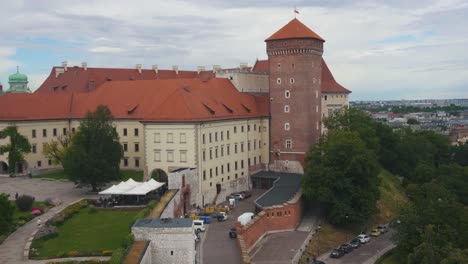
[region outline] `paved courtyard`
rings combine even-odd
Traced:
[[[53,208],[41,217],[44,222],[67,205],[81,198],[93,198],[98,195],[86,194],[88,189],[78,189],[73,187],[75,186],[72,182],[64,181],[55,181],[39,179],[31,179],[24,177],[11,178],[5,177],[0,177],[0,193],[10,194],[10,198],[15,196],[16,191],[20,195],[25,194],[33,196],[39,201],[48,198],[57,198],[63,201],[62,205]],[[0,246],[0,259],[2,264],[29,263],[42,263],[39,261],[24,261],[23,256],[24,248],[30,236],[37,228],[35,221],[33,220],[18,229],[6,240]]]

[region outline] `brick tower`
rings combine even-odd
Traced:
[[[270,75],[269,82],[270,104],[270,113],[271,117],[270,126],[270,159],[273,170],[303,173],[304,157],[310,146],[318,142],[321,134],[321,91],[322,57],[324,40],[318,35],[294,17],[289,23],[265,40],[268,54]]]

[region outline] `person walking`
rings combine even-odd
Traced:
[[[41,223],[42,223],[40,216],[37,221],[37,224],[39,228],[41,227]]]

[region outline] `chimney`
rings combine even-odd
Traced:
[[[67,71],[68,62],[67,61],[63,61],[62,64],[62,66],[65,72]]]
[[[157,75],[158,73],[158,65],[154,64],[156,65],[152,65],[152,68]]]
[[[205,71],[205,67],[203,66],[198,66],[197,68],[197,72],[199,75],[201,71]]]
[[[221,66],[219,65],[213,65],[213,73],[216,73],[216,71],[221,70]]]
[[[3,86],[1,82],[0,83],[0,94],[2,94],[3,90]]]
[[[60,74],[64,73],[64,68],[56,67],[55,69],[55,73],[56,79]]]
[[[136,68],[141,75],[142,72],[142,64],[136,64]]]
[[[171,67],[174,68],[172,69],[176,72],[177,76],[179,72],[178,70],[178,66],[176,65],[175,65]]]
[[[82,62],[82,67],[86,72],[87,68],[87,62]]]

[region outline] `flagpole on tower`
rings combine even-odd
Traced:
[[[296,7],[295,5],[294,10],[294,14],[296,19],[296,15],[300,13],[299,12]]]

